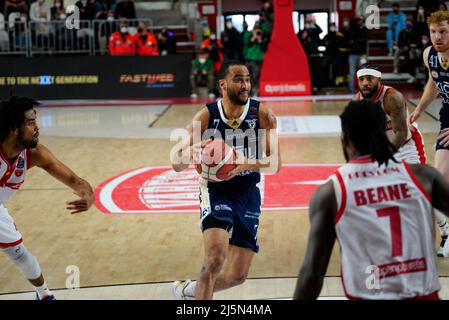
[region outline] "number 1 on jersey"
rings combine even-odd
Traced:
[[[392,257],[402,256],[402,235],[401,220],[400,216],[399,207],[390,207],[376,210],[378,217],[388,217],[390,221],[390,228],[392,247]]]

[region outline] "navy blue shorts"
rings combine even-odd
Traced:
[[[201,208],[200,225],[202,231],[208,228],[215,227],[221,228],[227,230],[230,235],[229,244],[244,248],[248,248],[257,253],[259,250],[257,239],[257,235],[259,224],[261,197],[259,188],[255,186],[248,189],[242,192],[236,193],[223,192],[203,185],[200,189],[200,204]]]

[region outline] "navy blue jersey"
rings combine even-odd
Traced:
[[[242,151],[247,159],[259,159],[263,157],[262,134],[258,131],[260,130],[259,109],[259,102],[255,100],[249,99],[240,118],[238,119],[228,120],[221,105],[221,100],[207,105],[210,115],[208,129],[203,135],[203,138],[207,139],[211,137],[223,139],[228,145],[235,147],[237,151]],[[208,187],[229,192],[245,190],[256,185],[260,180],[260,173],[256,172],[244,171],[237,176],[229,180],[221,182],[212,182],[208,183]]]
[[[443,101],[443,105],[440,111],[440,118],[441,128],[445,128],[449,127],[449,69],[447,70],[442,67],[440,61],[437,51],[432,47],[429,52],[428,63],[430,71],[430,74],[434,81],[441,97]]]

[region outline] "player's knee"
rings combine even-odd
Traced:
[[[225,254],[217,253],[206,258],[204,267],[204,271],[207,273],[212,273],[210,274],[218,275],[220,272],[224,264],[225,258],[226,258]]]
[[[241,285],[242,284],[246,281],[247,277],[247,273],[238,272],[231,275],[231,281],[233,286]]]
[[[19,245],[12,247],[4,249],[3,250],[20,269],[27,279],[37,279],[41,274],[41,270],[39,265],[36,259],[28,250],[23,244],[19,244]]]

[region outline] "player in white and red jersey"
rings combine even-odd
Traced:
[[[5,207],[23,183],[27,174],[27,170],[35,166],[42,168],[54,177],[74,190],[80,199],[67,203],[67,209],[74,213],[85,211],[93,204],[94,198],[92,189],[88,182],[79,177],[61,162],[44,146],[39,143],[39,130],[36,119],[36,112],[33,108],[40,104],[32,99],[21,97],[14,97],[0,103],[0,247],[21,270],[24,275],[35,288],[36,292],[36,298],[42,300],[54,300],[54,297],[48,288],[36,259],[28,250],[23,243],[22,235],[18,230],[12,218]]]
[[[375,65],[362,65],[357,72],[358,82],[360,90],[356,96],[356,100],[365,99],[370,99],[374,101],[379,101],[381,106],[385,113],[387,118],[385,130],[389,139],[399,150],[395,155],[396,160],[403,160],[409,163],[426,163],[426,157],[422,135],[415,124],[407,125],[408,110],[406,101],[401,93],[389,86],[381,84],[381,73]],[[445,249],[445,244],[449,234],[449,224],[445,216],[441,213],[435,210],[435,215],[436,221],[440,229],[441,240],[437,255],[442,257],[445,256],[444,252],[449,250],[449,242]]]
[[[434,222],[433,207],[437,208],[446,215],[449,215],[449,183],[431,166],[394,161],[394,154],[397,150],[388,139],[384,129],[386,118],[379,105],[371,100],[351,101],[340,117],[342,125],[342,144],[347,164],[343,166],[323,185],[313,195],[310,206],[310,231],[307,249],[294,295],[294,299],[316,299],[320,292],[335,240],[339,239],[340,249],[342,280],[346,296],[351,299],[438,299],[439,284],[436,258],[434,252]]]

